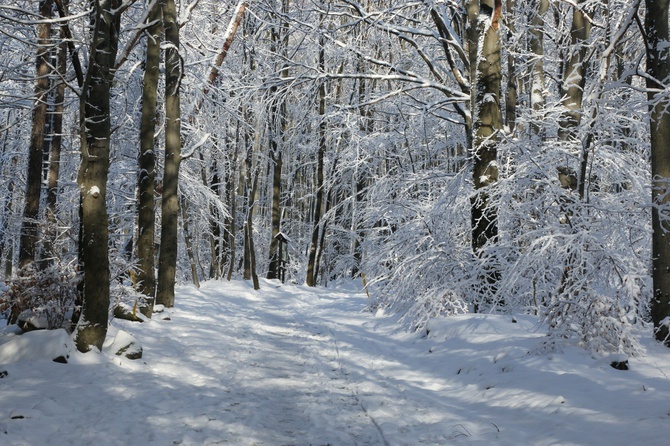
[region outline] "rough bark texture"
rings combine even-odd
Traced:
[[[154,136],[157,118],[157,95],[160,63],[161,15],[160,5],[156,4],[149,17],[149,23],[154,22],[147,30],[147,44],[143,78],[142,103],[140,130],[140,151],[138,163],[139,170],[138,179],[138,232],[136,245],[137,267],[137,290],[146,297],[147,303],[141,310],[143,314],[150,317],[153,310],[153,302],[156,291],[154,242],[155,234],[155,140]]]
[[[670,200],[668,193],[670,181],[670,101],[663,91],[670,74],[670,49],[667,44],[670,37],[668,25],[668,0],[647,0],[646,28],[649,47],[648,51],[647,70],[652,79],[647,79],[648,95],[650,102],[650,129],[652,157],[651,161],[652,177],[652,218],[653,296],[651,302],[651,314],[655,329],[655,338],[670,347],[670,273],[670,225],[667,214],[662,216],[659,207],[667,204]]]
[[[34,104],[32,112],[32,123],[28,161],[25,200],[20,240],[19,257],[19,269],[35,260],[36,248],[38,237],[38,222],[41,187],[41,174],[43,154],[44,136],[46,126],[47,110],[47,98],[49,89],[50,57],[49,43],[51,27],[50,22],[53,0],[41,0],[39,4],[40,17],[46,19],[37,26],[37,47]]]
[[[165,115],[165,157],[163,183],[161,241],[159,257],[158,284],[156,302],[167,307],[173,307],[178,247],[177,239],[178,231],[179,202],[178,197],[178,180],[181,157],[180,121],[180,86],[183,74],[183,66],[181,57],[179,53],[179,28],[174,0],[164,0],[161,4],[165,33],[166,47],[165,66],[166,72]]]
[[[74,337],[78,350],[85,352],[94,347],[101,350],[107,331],[110,298],[109,294],[110,278],[108,248],[108,217],[106,205],[106,189],[109,166],[110,140],[110,93],[113,77],[113,67],[118,46],[119,18],[110,12],[119,7],[120,0],[99,0],[92,2],[92,43],[88,70],[81,99],[81,163],[78,178],[80,193],[80,236],[79,263],[83,272],[82,293],[82,307]]]

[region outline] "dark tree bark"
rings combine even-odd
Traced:
[[[178,185],[179,169],[181,160],[180,115],[180,87],[183,74],[183,65],[179,50],[179,28],[174,0],[163,0],[161,4],[165,34],[166,47],[165,64],[166,75],[165,96],[165,157],[163,183],[161,241],[159,256],[158,283],[156,302],[167,307],[173,307],[178,247],[178,220],[179,212]]]
[[[353,261],[351,275],[352,279],[362,275],[362,263],[363,259],[362,244],[364,236],[364,231],[356,217],[352,215],[352,228],[354,228],[353,253],[352,251]],[[357,172],[355,179],[355,193],[354,200],[356,212],[363,207],[365,201],[368,172]],[[359,107],[359,123],[358,127],[362,134],[367,135],[371,135],[374,129],[373,110],[369,105],[364,105]],[[359,79],[358,84],[358,102],[363,105],[368,99],[369,91],[373,88],[367,83],[365,79]],[[364,72],[364,62],[359,59],[357,69],[360,72]]]
[[[667,215],[662,215],[660,208],[670,202],[670,101],[665,91],[670,73],[670,48],[668,44],[670,37],[668,22],[668,0],[646,0],[647,13],[645,23],[648,44],[647,71],[650,76],[647,80],[648,96],[650,103],[650,123],[652,186],[652,264],[653,294],[651,302],[651,315],[655,330],[655,338],[670,348],[670,225]]]
[[[193,284],[198,288],[200,288],[200,283],[197,270],[197,262],[194,251],[190,230],[190,225],[188,217],[188,206],[184,196],[180,193],[181,212],[182,216],[183,232],[190,267],[192,276]]]
[[[285,99],[277,97],[277,85],[271,87],[270,95],[272,102],[270,110],[270,158],[273,170],[272,185],[271,239],[269,253],[270,260],[267,279],[278,279],[279,275],[281,259],[279,257],[279,241],[277,237],[281,229],[281,174],[283,166],[282,154],[287,113]],[[288,23],[283,19],[272,31],[272,52],[281,53],[282,59],[287,60],[288,34]],[[282,0],[282,17],[287,17],[289,6],[289,0]],[[288,68],[285,64],[280,71],[280,77],[285,79],[288,75]]]
[[[270,247],[269,251],[270,261],[267,276],[268,279],[278,279],[281,259],[279,257],[279,241],[277,236],[280,232],[281,226],[281,172],[283,163],[281,150],[277,147],[273,149],[271,146],[270,153],[270,158],[272,165],[273,172],[272,181],[272,204],[271,223],[272,227]],[[274,141],[270,143],[272,147],[278,143]]]
[[[222,277],[223,273],[224,254],[223,251],[227,249],[221,235],[222,224],[225,224],[215,206],[211,204],[210,209],[211,214],[210,223],[210,250],[211,262],[209,274],[210,278],[218,279]],[[211,163],[212,177],[211,181],[208,181],[203,159],[203,168],[202,172],[203,178],[203,184],[207,185],[216,197],[220,197],[221,195],[218,163],[214,158]]]
[[[315,267],[319,242],[319,233],[323,211],[324,181],[324,159],[326,148],[326,133],[327,125],[325,115],[326,86],[324,80],[319,87],[319,116],[321,120],[319,124],[319,144],[317,156],[316,201],[314,209],[313,227],[307,269],[306,284],[311,287],[316,287],[318,271]],[[325,53],[322,40],[322,45],[319,54],[319,64],[321,71],[325,70]]]
[[[139,169],[138,180],[138,232],[136,246],[136,252],[138,265],[136,278],[138,291],[145,296],[146,304],[141,308],[141,312],[151,318],[156,290],[154,241],[155,235],[155,141],[154,137],[157,118],[157,98],[160,58],[160,49],[162,29],[160,5],[157,3],[152,10],[148,19],[151,24],[146,31],[147,41],[143,79],[141,119],[140,126],[140,150],[138,164]]]
[[[252,280],[254,289],[258,290],[260,287],[256,269],[256,263],[253,232],[253,218],[259,175],[258,171],[254,172],[252,155],[254,154],[253,146],[247,144],[247,155],[245,161],[246,168],[245,177],[245,188],[247,196],[247,209],[246,218],[244,222],[244,274],[243,276],[245,280]]]
[[[83,273],[81,314],[76,327],[74,339],[79,351],[85,352],[93,348],[101,349],[107,330],[110,298],[109,293],[110,278],[108,248],[108,215],[106,205],[106,189],[109,166],[111,128],[110,123],[110,92],[114,74],[113,69],[118,46],[118,38],[120,27],[120,16],[114,11],[120,7],[120,0],[96,0],[92,2],[91,23],[92,27],[90,57],[81,100],[80,126],[81,136],[81,162],[78,179],[80,194],[80,233],[79,263]]]
[[[44,20],[37,26],[37,47],[34,104],[32,114],[32,124],[28,157],[25,202],[21,229],[19,255],[19,269],[24,267],[35,260],[38,237],[38,221],[40,202],[42,165],[45,130],[47,122],[47,100],[50,83],[49,76],[51,70],[50,57],[50,42],[51,24],[49,20],[51,16],[53,0],[41,0],[39,4],[40,18]]]

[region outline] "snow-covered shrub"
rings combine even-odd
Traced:
[[[369,190],[371,206],[367,210],[366,218],[370,225],[375,227],[366,234],[364,271],[371,280],[373,301],[371,306],[387,308],[402,315],[413,329],[422,329],[430,318],[466,313],[473,284],[472,258],[469,242],[469,210],[468,185],[461,174],[449,175],[438,172],[428,172],[401,178],[382,179]]]
[[[19,318],[30,318],[34,320],[40,320],[45,329],[70,328],[70,319],[74,307],[77,294],[77,287],[80,277],[76,272],[72,264],[63,264],[58,262],[43,269],[36,269],[34,263],[29,264],[20,271],[15,278],[10,280],[4,292],[0,297],[0,311],[10,311],[9,323],[16,323]]]

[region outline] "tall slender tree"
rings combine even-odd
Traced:
[[[56,70],[57,78],[55,87],[54,106],[51,116],[51,124],[52,134],[50,148],[47,181],[46,214],[46,233],[44,239],[44,251],[47,257],[43,263],[43,267],[52,263],[55,256],[57,234],[57,205],[63,135],[63,121],[65,110],[65,92],[66,86],[65,77],[67,73],[67,51],[66,34],[62,26],[60,32],[61,41],[56,50]],[[67,8],[67,2],[64,3]]]
[[[474,53],[475,59],[470,62],[476,67],[472,82],[473,90],[473,136],[472,140],[473,180],[476,193],[471,200],[472,247],[475,254],[480,254],[488,244],[496,243],[498,238],[498,212],[491,200],[487,189],[498,181],[498,167],[497,154],[499,131],[503,127],[500,98],[501,90],[501,45],[500,40],[501,0],[490,2],[481,0],[476,22],[469,25],[477,29],[471,32],[482,37],[476,40],[482,44]],[[490,286],[495,287],[499,273],[496,265],[486,265],[486,275],[482,279]],[[475,43],[470,39],[470,46]],[[470,52],[472,57],[473,51],[471,47]]]
[[[271,224],[271,237],[269,254],[270,260],[267,276],[268,280],[279,278],[279,273],[281,260],[279,256],[279,242],[278,235],[281,229],[281,196],[282,186],[281,177],[283,165],[282,152],[284,148],[287,114],[287,105],[284,97],[278,97],[277,80],[270,90],[271,97],[269,138],[270,148],[270,160],[272,164],[272,201]],[[282,8],[279,21],[272,27],[271,44],[271,50],[276,54],[281,54],[282,64],[279,73],[281,79],[288,77],[288,66],[286,62],[288,58],[288,40],[289,34],[287,18],[289,10],[289,0],[282,0]]]
[[[162,32],[161,8],[159,3],[155,2],[149,16],[149,26],[146,31],[147,40],[142,89],[142,106],[140,128],[140,143],[138,185],[138,230],[136,248],[138,262],[137,273],[138,290],[146,297],[147,303],[140,308],[143,314],[151,316],[156,290],[154,241],[155,233],[155,132],[157,117],[157,96],[159,76],[160,54],[160,47]]]
[[[326,133],[327,129],[326,114],[326,84],[324,79],[319,86],[318,107],[320,120],[319,124],[318,139],[317,161],[316,184],[316,200],[314,206],[314,212],[312,234],[308,261],[306,282],[308,286],[314,287],[317,283],[318,270],[315,269],[319,242],[319,231],[322,225],[322,219],[324,211],[324,160],[326,149]],[[325,53],[324,42],[322,39],[318,57],[320,70],[325,72]]]
[[[161,242],[159,255],[158,284],[156,302],[167,307],[174,307],[176,270],[178,247],[178,224],[179,210],[178,189],[179,169],[181,161],[181,138],[180,89],[183,76],[183,61],[179,52],[179,27],[176,6],[174,0],[162,0],[161,4],[165,34],[165,71],[166,75],[165,90],[165,155],[162,197]]]
[[[646,17],[645,24],[648,45],[647,52],[647,84],[649,104],[651,150],[652,196],[652,265],[653,295],[651,301],[651,313],[656,338],[670,348],[670,223],[667,215],[670,198],[670,103],[666,90],[670,74],[670,47],[668,43],[670,36],[668,24],[668,15],[669,0],[646,0]]]
[[[29,151],[25,201],[21,231],[19,254],[19,269],[24,267],[35,260],[38,237],[38,220],[40,204],[42,166],[46,124],[47,126],[47,102],[50,83],[49,76],[51,70],[50,55],[51,19],[53,0],[40,0],[39,5],[39,15],[42,20],[37,26],[37,45],[35,90]]]

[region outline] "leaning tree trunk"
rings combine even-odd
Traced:
[[[49,89],[49,74],[51,70],[50,58],[50,43],[52,0],[41,0],[39,4],[41,22],[37,27],[37,47],[36,70],[34,104],[32,114],[32,125],[30,139],[26,185],[26,192],[21,230],[19,254],[19,269],[24,267],[35,260],[36,247],[38,240],[38,219],[41,189],[41,179],[44,141],[47,113],[47,100]]]
[[[79,262],[83,275],[81,312],[74,334],[75,342],[79,351],[85,352],[94,348],[101,349],[106,335],[108,325],[110,276],[108,250],[108,217],[106,205],[106,189],[109,166],[111,128],[110,123],[110,94],[113,78],[113,68],[117,50],[120,25],[119,16],[112,12],[120,6],[120,0],[97,0],[92,3],[92,30],[90,56],[87,75],[83,88],[81,99],[80,128],[81,134],[81,163],[78,178],[80,193],[80,233]]]
[[[650,123],[652,186],[652,262],[653,296],[651,300],[651,315],[655,330],[655,338],[670,348],[670,226],[666,216],[662,215],[661,206],[666,206],[670,200],[670,100],[665,92],[670,73],[668,61],[670,57],[670,48],[667,43],[670,38],[668,23],[668,0],[646,0],[647,14],[645,22],[648,41],[647,70],[649,75],[647,79],[648,97],[650,101]]]
[[[140,144],[138,184],[138,232],[136,245],[137,265],[137,290],[145,296],[146,304],[141,307],[141,312],[150,318],[153,311],[153,306],[156,290],[154,241],[155,233],[155,131],[157,116],[157,93],[159,76],[161,27],[161,9],[158,3],[152,9],[148,21],[153,24],[147,29],[147,45],[143,81],[141,118],[140,127]]]
[[[179,93],[183,72],[183,65],[179,50],[179,28],[174,0],[163,0],[161,4],[165,33],[166,46],[165,67],[166,72],[165,97],[165,157],[163,183],[161,241],[159,256],[158,283],[156,302],[167,307],[174,307],[175,291],[176,266],[178,250],[178,218],[179,214],[178,183],[179,169],[181,158],[180,119],[180,98]]]

